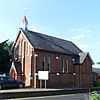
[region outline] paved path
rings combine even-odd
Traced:
[[[0,93],[6,93],[10,92],[8,93],[15,92],[24,92],[22,91],[27,92],[31,92],[34,91],[32,92],[39,91],[50,91],[61,90],[63,89],[49,89],[41,88],[43,89],[38,88],[34,89],[35,88],[24,88],[20,89],[8,89],[0,90]]]
[[[15,99],[7,99],[10,100],[89,100],[89,95],[85,93],[78,93],[80,94],[75,94],[61,95],[50,96],[36,97],[23,98]]]

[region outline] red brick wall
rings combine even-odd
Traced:
[[[92,78],[93,80],[92,76],[93,78],[92,73],[92,63],[89,58],[88,55],[81,67],[81,83],[83,87],[89,87],[93,86],[93,81]]]
[[[46,70],[48,70],[47,63],[47,59],[49,55],[51,58],[51,71],[49,73],[49,80],[47,82],[47,87],[90,87],[90,86],[92,83],[92,64],[89,58],[90,57],[87,57],[83,64],[79,65],[73,65],[72,56],[64,54],[52,52],[49,52],[40,50],[36,50],[32,49],[31,45],[30,45],[25,36],[21,33],[22,35],[20,36],[19,34],[19,37],[16,42],[17,42],[15,46],[15,48],[16,48],[20,40],[21,41],[25,41],[25,51],[24,49],[25,53],[23,59],[24,59],[22,63],[23,63],[23,74],[26,87],[27,86],[32,86],[30,85],[34,86],[34,78],[35,74],[34,69],[35,71],[34,66],[35,68],[34,61],[34,54],[37,54],[38,56],[36,60],[36,74],[37,72],[42,70],[42,57],[45,56],[46,58]],[[68,60],[68,73],[66,72],[63,73],[62,70],[62,57],[63,57]],[[39,82],[38,77],[36,77],[37,88],[40,84],[40,80]],[[73,75],[73,67],[75,67],[75,71],[76,75]],[[60,58],[56,60],[55,58],[56,55]],[[32,74],[32,80],[30,80],[30,74]],[[44,86],[44,80],[43,82],[43,88]],[[80,75],[79,72],[79,68],[80,70]],[[59,73],[59,75],[56,74]],[[66,66],[65,69],[66,71]],[[80,79],[80,83],[79,81]]]
[[[23,40],[25,44],[24,45],[24,49],[25,50],[22,50],[22,53],[24,51],[24,56],[23,54],[21,60],[21,66],[22,64],[21,68],[22,66],[22,75],[18,75],[20,80],[21,78],[24,82],[25,80],[25,85],[28,86],[30,86],[31,82],[30,84],[30,80],[31,66],[31,62],[32,50],[33,50],[30,44],[27,39],[21,31],[16,41],[15,48],[16,49],[20,42],[23,44]],[[16,54],[16,55],[20,55],[18,54],[19,52],[19,50],[15,50]],[[17,60],[20,58],[18,57],[20,56],[14,56],[18,58]],[[23,49],[23,46],[22,45],[22,49]]]
[[[73,87],[73,74],[72,76],[73,66],[72,68],[73,65],[72,60],[72,56],[68,55],[66,55],[58,53],[59,54],[55,53],[51,52],[40,51],[36,51],[37,55],[38,54],[37,60],[37,64],[36,68],[37,66],[36,72],[39,73],[37,72],[42,70],[42,57],[45,56],[46,58],[46,69],[48,72],[47,61],[48,56],[52,57],[51,58],[51,71],[49,73],[49,80],[47,82],[47,86],[50,87]],[[62,70],[62,57],[63,57],[68,60],[68,73],[64,72],[63,74]],[[37,87],[39,87],[40,82],[37,78]],[[57,59],[56,61],[55,56],[57,54],[59,57],[58,61]],[[57,68],[55,68],[55,65],[57,65]],[[65,71],[67,69],[65,65]],[[43,87],[44,85],[44,80],[43,82]],[[59,75],[56,74],[59,73]]]
[[[88,56],[87,56],[84,62],[82,63],[84,64],[76,65],[75,66],[76,75],[75,78],[76,86],[79,87],[92,87],[93,86],[93,82],[92,78],[93,80],[92,75],[92,63],[89,58]],[[80,70],[80,74],[79,72]]]

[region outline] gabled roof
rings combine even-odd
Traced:
[[[82,64],[86,58],[88,55],[89,57],[92,62],[93,65],[94,63],[91,57],[88,52],[82,53],[83,52],[79,53],[80,59],[80,64]]]
[[[35,49],[44,50],[56,52],[64,53],[68,54],[77,55],[81,52],[82,52],[73,42],[65,40],[50,36],[46,35],[36,32],[31,31],[29,30],[26,32],[21,29],[27,38],[30,43],[33,47]]]
[[[82,64],[87,56],[88,55],[87,51],[86,53],[79,53],[80,59],[80,63]]]

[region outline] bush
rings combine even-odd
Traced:
[[[95,90],[93,93],[92,91],[92,100],[100,100],[100,94],[97,94]]]
[[[94,83],[94,87],[100,87],[100,81],[97,81],[97,80],[92,83]]]

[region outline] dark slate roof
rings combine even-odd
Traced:
[[[81,52],[82,52],[73,42],[65,40],[50,36],[42,34],[37,32],[29,31],[29,30],[26,32],[22,30],[32,46],[33,46],[34,49],[46,50],[49,51],[57,52],[69,54],[73,54],[77,55]]]

